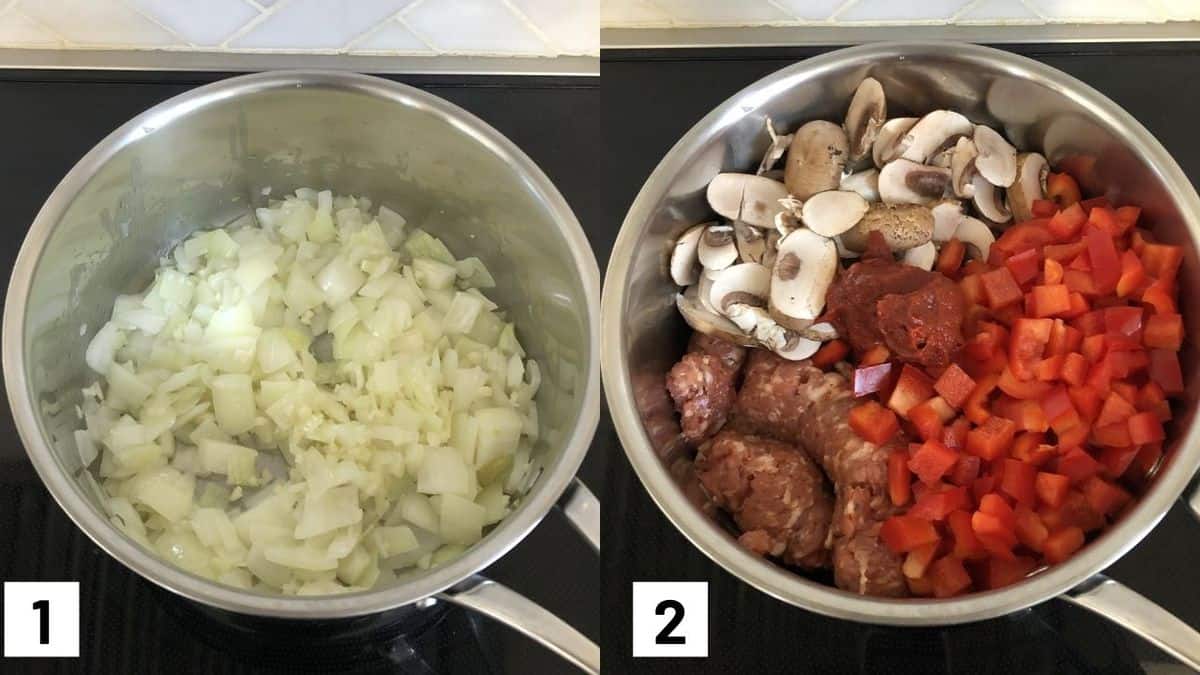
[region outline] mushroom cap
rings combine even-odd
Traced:
[[[929,204],[943,197],[950,182],[951,173],[950,169],[928,166],[912,160],[898,159],[885,165],[880,172],[879,181],[880,196],[885,203],[896,204],[902,203],[917,204]]]
[[[995,236],[991,228],[981,220],[968,216],[961,220],[955,233],[955,238],[964,243],[973,258],[987,262],[990,252],[990,246],[995,240]]]
[[[944,199],[937,202],[930,208],[933,218],[932,240],[939,243],[947,241],[955,236],[956,229],[964,216],[963,206],[961,202],[955,199]]]
[[[1016,179],[1007,191],[1008,202],[1014,216],[1019,223],[1032,218],[1032,205],[1035,200],[1045,198],[1045,185],[1049,170],[1049,166],[1044,156],[1038,153],[1020,153],[1016,160],[1017,174]]]
[[[737,260],[738,254],[734,236],[734,230],[731,225],[711,224],[704,229],[698,244],[698,257],[700,262],[706,269],[719,270],[726,268]]]
[[[879,169],[871,168],[842,176],[838,189],[857,193],[869,202],[879,201],[878,183]]]
[[[769,304],[772,316],[779,315],[803,322],[805,327],[818,316],[824,307],[826,293],[838,269],[837,251],[833,241],[805,228],[794,231],[780,240],[776,260],[772,269]]]
[[[976,173],[972,180],[974,194],[973,203],[978,213],[989,221],[998,224],[1002,224],[1010,221],[1013,215],[1002,198],[1002,189],[995,186],[980,174]]]
[[[787,156],[784,181],[787,191],[798,199],[805,200],[819,192],[836,189],[848,155],[848,138],[841,126],[824,120],[815,120],[802,125],[794,134]]]
[[[766,130],[771,141],[762,158],[755,174],[763,175],[772,170],[790,146],[793,136],[789,134],[780,135],[776,132],[772,121],[768,115],[765,124]]]
[[[787,188],[781,183],[762,176],[737,173],[721,173],[712,179],[707,188],[706,195],[711,208],[722,216],[732,221],[739,220],[753,226],[765,229],[772,227],[775,215],[784,209],[778,202],[788,196]]]
[[[885,120],[887,111],[886,98],[881,84],[875,78],[867,77],[858,86],[850,102],[844,123],[849,145],[849,162],[854,163],[861,161],[871,153],[872,147]]]
[[[900,142],[913,126],[918,122],[919,118],[915,117],[892,118],[882,125],[873,145],[872,150],[873,162],[877,168],[881,168],[886,164],[898,158],[903,150],[900,146]]]
[[[969,199],[973,197],[974,191],[972,180],[976,171],[975,161],[978,155],[978,151],[975,142],[970,138],[963,136],[958,138],[951,160],[951,186],[955,195],[960,198]]]
[[[687,286],[695,283],[699,280],[700,272],[700,267],[698,263],[698,245],[702,234],[708,223],[703,223],[689,228],[677,239],[672,251],[670,262],[670,273],[673,281],[680,286]]]
[[[867,210],[869,206],[867,200],[857,193],[849,191],[831,190],[813,195],[803,204],[801,218],[804,224],[811,230],[824,237],[834,237],[854,226]]]
[[[716,274],[709,292],[709,305],[722,314],[728,314],[728,306],[735,304],[741,304],[759,307],[766,307],[771,280],[771,271],[763,265],[751,261],[730,266]]]
[[[957,136],[972,134],[974,126],[969,119],[957,112],[949,110],[935,110],[922,117],[904,136],[900,142],[902,158],[916,162],[924,162],[939,149],[946,145],[949,140]]]
[[[861,252],[865,250],[869,233],[873,231],[881,232],[885,241],[893,251],[903,251],[923,244],[931,240],[934,226],[934,218],[930,208],[920,205],[908,204],[897,205],[878,203],[872,204],[861,220],[852,228],[840,236],[841,243],[851,251]]]
[[[1006,188],[1012,185],[1017,176],[1016,150],[1003,136],[993,129],[984,125],[976,125],[973,138],[977,151],[975,166],[978,172],[989,182],[998,187]]]
[[[735,242],[739,255],[740,261],[761,263],[767,247],[766,237],[768,231],[750,226],[741,221],[734,221],[733,225],[735,237]]]
[[[932,270],[937,257],[938,252],[935,244],[931,241],[909,249],[904,252],[901,258],[902,263],[929,271]]]
[[[676,306],[681,315],[692,329],[710,336],[717,337],[741,346],[752,347],[757,345],[756,339],[740,330],[737,326],[728,319],[708,310],[699,300],[697,286],[690,286],[684,293],[676,294]]]

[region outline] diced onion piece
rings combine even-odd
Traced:
[[[213,407],[217,423],[223,432],[232,437],[250,430],[255,424],[256,409],[250,375],[229,373],[213,377],[211,383]]]
[[[198,460],[201,470],[206,473],[222,474],[226,476],[229,483],[239,485],[255,485],[257,481],[255,470],[258,452],[252,448],[212,439],[199,439],[198,444]]]
[[[472,501],[466,499],[455,494],[444,494],[440,496],[439,513],[439,530],[441,535],[447,542],[465,545],[473,544],[481,538],[481,533],[486,521],[486,509]]]
[[[131,479],[129,491],[132,499],[152,509],[168,521],[175,522],[182,520],[191,511],[195,482],[195,478],[170,467],[163,467],[158,469],[138,474]]]
[[[450,447],[428,448],[417,476],[417,490],[426,494],[448,494],[469,495],[474,493],[474,478],[461,453]]]

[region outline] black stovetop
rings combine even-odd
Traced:
[[[604,559],[606,624],[603,643],[606,672],[767,673],[784,672],[841,673],[1092,673],[1163,672],[1172,659],[1148,644],[1092,613],[1055,601],[992,621],[947,629],[898,629],[843,622],[808,613],[766,596],[725,572],[687,542],[649,499],[622,453],[614,453],[604,494]],[[759,78],[826,49],[804,48],[758,48],[752,49],[627,51],[604,52],[602,61],[605,134],[611,139],[605,186],[609,209],[623,213],[660,159],[691,126],[719,103]],[[1200,45],[1123,44],[1004,47],[1064,70],[1096,88],[1130,111],[1163,143],[1189,175],[1200,175],[1200,137],[1194,123],[1200,114],[1200,91],[1192,83],[1200,72]],[[709,585],[709,658],[705,660],[631,659],[630,582],[634,580],[708,581]],[[1179,506],[1140,544],[1107,572],[1190,623],[1200,628],[1200,526]],[[607,227],[615,227],[622,216],[615,214]]]
[[[70,522],[44,489],[24,454],[6,403],[0,407],[0,581],[80,581],[81,655],[79,659],[0,660],[0,672],[176,673],[228,673],[321,671],[442,673],[569,673],[577,671],[527,638],[496,623],[456,608],[437,612],[416,624],[392,625],[384,615],[366,625],[340,625],[302,642],[288,631],[244,634],[206,617],[198,607],[146,582],[103,553]],[[27,226],[58,181],[85,152],[117,126],[154,104],[190,88],[225,77],[219,74],[0,71],[0,199],[4,206],[4,243],[0,245],[0,277],[6,281]],[[489,122],[529,154],[559,187],[599,249],[607,250],[615,229],[592,177],[579,170],[578,158],[597,155],[604,148],[598,135],[579,132],[600,126],[599,83],[595,78],[422,77],[396,77],[454,102]],[[601,631],[599,560],[559,514],[553,511],[523,542],[484,573],[529,596],[598,641]],[[601,433],[580,474],[598,494],[602,492],[606,464],[615,447],[610,433]]]

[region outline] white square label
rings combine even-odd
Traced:
[[[708,629],[707,582],[633,582],[632,597],[633,657],[708,657]]]
[[[4,657],[79,657],[79,582],[4,582]]]

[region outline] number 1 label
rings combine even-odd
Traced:
[[[708,643],[707,582],[633,582],[633,657],[708,657]]]
[[[79,582],[5,582],[3,586],[4,598],[4,657],[79,657]]]

